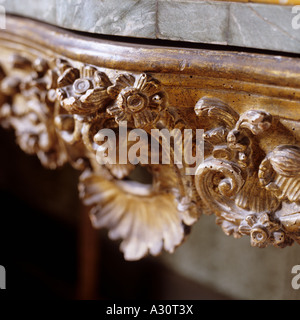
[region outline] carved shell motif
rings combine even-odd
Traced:
[[[190,225],[195,222],[195,218],[193,218],[184,210],[179,210],[175,197],[171,192],[166,192],[167,188],[170,188],[175,185],[177,180],[172,171],[161,168],[161,170],[155,172],[153,184],[145,185],[135,181],[125,180],[112,180],[106,179],[100,174],[98,175],[87,171],[80,177],[80,193],[86,205],[91,205],[92,209],[90,214],[92,223],[94,227],[99,228],[105,227],[109,229],[109,237],[112,239],[123,239],[121,245],[121,249],[124,253],[125,259],[130,260],[137,260],[148,254],[157,255],[164,249],[168,252],[174,252],[175,248],[184,240],[186,232],[186,225]],[[168,184],[161,188],[157,180],[162,180],[163,178],[167,179]]]

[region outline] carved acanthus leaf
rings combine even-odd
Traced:
[[[300,201],[300,170],[299,172],[300,164],[300,147],[291,145],[282,145],[277,147],[270,153],[267,156],[262,162],[259,168],[259,176],[261,185],[273,192],[281,200],[287,199],[291,202],[296,202]]]

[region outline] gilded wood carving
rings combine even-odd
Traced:
[[[199,71],[188,51],[178,55],[187,57],[176,72],[173,66],[168,67],[152,66],[157,72],[152,72],[138,61],[130,73],[127,69],[133,62],[124,65],[112,66],[114,58],[108,63],[88,63],[85,56],[76,59],[53,52],[52,56],[38,55],[30,49],[21,54],[10,48],[10,64],[3,62],[0,71],[0,122],[4,127],[15,129],[17,142],[24,151],[30,154],[36,154],[44,166],[54,169],[68,162],[82,172],[79,183],[79,194],[85,204],[91,207],[90,215],[92,223],[96,228],[107,227],[111,239],[122,239],[121,248],[127,260],[137,260],[148,254],[158,255],[163,249],[171,253],[182,242],[202,213],[216,215],[216,221],[227,235],[232,235],[237,238],[248,234],[252,246],[263,247],[270,245],[284,247],[300,240],[300,128],[299,104],[300,89],[299,78],[300,62],[294,58],[295,69],[288,58],[279,65],[276,75],[253,68],[253,79],[242,71],[239,79],[233,79],[245,66],[237,67],[227,76],[226,56],[220,68],[221,81],[210,72]],[[180,166],[173,162],[169,164],[152,164],[148,162],[124,163],[118,158],[115,164],[98,164],[97,152],[104,142],[98,132],[104,128],[113,130],[119,142],[126,135],[126,149],[133,144],[128,137],[131,129],[144,129],[150,139],[153,129],[204,130],[204,160],[196,169],[196,175],[185,175],[185,163]],[[139,170],[150,178],[147,184],[139,182],[134,178]],[[119,126],[125,120],[128,126],[121,138]],[[2,43],[6,44],[7,38],[5,32],[2,36]],[[165,60],[175,50],[166,53]],[[258,61],[269,58],[257,56]],[[256,73],[261,73],[256,84]],[[120,142],[118,148],[124,148]]]

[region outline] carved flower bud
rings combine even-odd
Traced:
[[[239,152],[238,157],[239,161],[244,162],[247,160],[247,157],[245,153],[241,152]]]
[[[74,88],[75,93],[79,94],[83,94],[88,90],[93,87],[90,81],[91,80],[85,79],[78,79],[74,82],[73,86],[73,90]]]
[[[278,246],[282,245],[285,241],[285,235],[283,231],[277,231],[273,233],[274,240],[274,244],[277,246]]]
[[[88,89],[85,94],[81,95],[80,98],[76,97],[69,97],[63,99],[59,98],[62,102],[63,107],[69,112],[74,114],[87,115],[95,112],[105,106],[109,98],[108,93],[107,95],[106,89],[100,88],[95,88],[93,89]]]
[[[251,214],[247,216],[246,216],[245,220],[250,227],[252,227],[255,223],[257,219],[256,215]]]
[[[159,105],[161,105],[163,102],[163,97],[161,95],[157,94],[152,97],[153,102]]]
[[[269,236],[267,231],[264,227],[260,226],[262,227],[256,227],[252,228],[250,234],[251,244],[252,246],[256,246],[261,248],[266,247]]]

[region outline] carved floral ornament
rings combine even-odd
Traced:
[[[214,97],[202,97],[193,108],[196,120],[178,114],[176,109],[168,104],[168,95],[160,81],[147,74],[133,74],[113,72],[106,73],[100,68],[88,65],[79,66],[64,59],[49,61],[42,59],[31,60],[23,56],[13,55],[10,70],[0,69],[0,119],[2,126],[15,129],[17,142],[25,152],[37,155],[44,166],[54,169],[68,162],[82,172],[79,183],[79,193],[85,204],[91,207],[90,215],[92,223],[96,228],[107,227],[111,239],[122,239],[121,248],[127,260],[137,260],[148,254],[157,255],[163,250],[171,252],[182,243],[192,226],[203,213],[216,215],[216,221],[227,235],[232,235],[237,238],[248,234],[252,246],[265,247],[271,244],[277,247],[284,247],[300,240],[300,146],[292,132],[285,132],[282,139],[277,138],[282,144],[274,143],[277,129],[280,125],[280,119],[263,110],[252,109],[240,114],[224,102]],[[101,165],[96,161],[96,153],[101,144],[97,134],[103,127],[114,130],[119,140],[117,127],[121,121],[127,121],[128,129],[143,128],[150,136],[152,128],[167,129],[204,128],[204,162],[199,165],[194,176],[186,175],[183,167],[175,164],[125,164],[121,163]],[[139,170],[150,178],[148,184],[139,182],[134,178]]]

